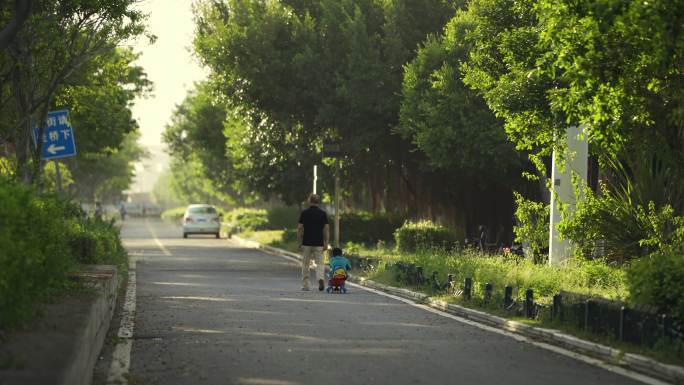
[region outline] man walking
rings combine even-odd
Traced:
[[[318,281],[320,291],[324,290],[325,281],[324,276],[323,250],[328,247],[329,237],[329,224],[327,214],[325,211],[318,207],[321,201],[320,197],[315,194],[311,194],[308,200],[310,207],[301,212],[297,229],[297,237],[300,248],[303,253],[302,268],[302,290],[309,291],[309,266],[312,259],[316,261],[316,278]]]

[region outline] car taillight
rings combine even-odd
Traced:
[[[192,223],[193,221],[194,220],[190,217],[185,217],[184,219],[185,223]]]

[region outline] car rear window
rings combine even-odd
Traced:
[[[211,207],[193,207],[195,208],[190,208],[188,211],[189,214],[216,214],[216,212],[215,208]]]

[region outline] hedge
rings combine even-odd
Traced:
[[[161,219],[167,221],[175,223],[181,223],[182,220],[186,209],[186,207],[176,207],[178,208],[169,209],[164,211],[161,215]]]
[[[266,210],[262,209],[242,208],[238,208],[229,212],[227,216],[227,220],[232,228],[239,227],[239,231],[253,231],[268,230],[272,228],[269,225]]]
[[[72,255],[76,262],[84,264],[113,264],[118,266],[120,271],[125,270],[127,261],[127,254],[121,242],[119,229],[114,226],[112,222],[108,222],[93,218],[88,218],[80,222],[72,224],[67,232]]]
[[[387,243],[392,242],[394,238],[394,233],[401,225],[401,221],[385,215],[380,215],[374,216],[367,212],[357,212],[353,213],[343,213],[340,218],[340,236],[343,243],[349,242],[362,243],[368,245],[373,245],[380,241]],[[334,217],[331,215],[331,232],[333,228]]]
[[[397,248],[400,252],[414,252],[426,249],[436,248],[451,249],[457,245],[458,239],[455,232],[443,226],[434,223],[430,221],[421,221],[419,222],[406,222],[399,228],[394,233],[395,240]]]
[[[672,315],[680,321],[684,321],[684,255],[674,254],[654,254],[642,258],[634,262],[627,271],[627,281],[629,285],[630,300],[635,303],[649,304],[658,308],[659,312]]]
[[[296,228],[298,221],[300,213],[299,208],[295,207],[275,207],[267,210],[267,219],[269,228],[273,230],[280,230],[287,229]]]

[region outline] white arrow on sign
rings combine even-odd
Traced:
[[[59,151],[61,151],[65,150],[65,146],[56,146],[53,144],[52,144],[48,147],[47,151],[51,154],[53,155],[55,154]]]

